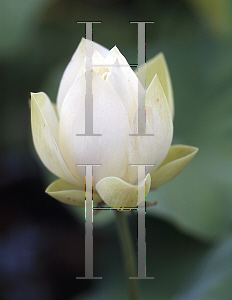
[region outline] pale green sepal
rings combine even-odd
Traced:
[[[115,177],[106,177],[100,180],[96,185],[96,189],[103,201],[111,207],[117,208],[136,207],[138,204],[137,198],[138,196],[138,189],[142,189],[144,186],[144,182],[146,182],[146,197],[149,192],[151,183],[151,178],[150,174],[147,174],[146,178],[140,182],[138,186],[126,182],[119,178]]]
[[[160,82],[163,88],[165,94],[167,98],[171,113],[172,117],[173,120],[174,116],[174,99],[172,86],[171,79],[168,67],[163,53],[159,53],[153,58],[149,60],[146,64],[146,68],[145,72],[146,76],[146,88],[147,90],[154,77],[156,73],[157,74],[158,74]],[[138,68],[144,68],[144,65],[142,65]]]
[[[77,180],[73,177],[63,159],[60,152],[59,147],[59,125],[58,118],[56,112],[52,103],[46,94],[41,92],[42,93],[31,93],[31,121],[33,141],[37,152],[44,165],[53,173],[57,176],[69,182],[74,184],[78,184]]]
[[[80,183],[80,185],[78,186],[73,185],[66,182],[62,180],[57,180],[53,182],[47,187],[47,188],[45,192],[51,196],[52,197],[66,204],[68,204],[74,206],[85,206],[85,184]],[[93,195],[93,204],[97,203],[102,202],[102,200],[96,192],[94,192]]]
[[[193,158],[195,156],[199,149],[195,147],[183,145],[175,145],[171,146],[167,155],[163,162],[155,172],[151,174],[151,189],[154,189],[168,182],[178,175],[188,164]]]

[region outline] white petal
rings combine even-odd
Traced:
[[[124,108],[118,95],[102,77],[93,72],[93,112],[94,116],[93,127],[94,134],[102,134],[102,136],[76,136],[76,134],[84,134],[85,120],[85,96],[86,90],[85,75],[77,78],[68,93],[63,104],[60,115],[60,127],[59,131],[60,137],[60,146],[63,157],[73,175],[77,178],[84,178],[84,168],[75,166],[78,164],[101,164],[101,167],[94,167],[93,175],[94,185],[102,178],[108,176],[115,176],[123,178],[125,174],[128,165],[127,156],[127,144],[129,132],[129,126],[127,116]]]
[[[109,52],[109,50],[102,46],[94,42],[82,38],[82,39],[77,49],[72,57],[72,58],[65,70],[60,83],[57,99],[57,105],[58,111],[60,114],[60,110],[65,97],[69,89],[75,80],[78,74],[81,67],[84,68],[85,66],[85,53],[86,43],[92,43],[93,47],[93,51],[95,49],[104,57],[106,57]]]
[[[92,42],[93,43],[93,49],[95,49],[100,53],[103,58],[106,58],[109,52],[109,50],[103,46],[95,42]],[[90,40],[85,40],[89,43],[91,43],[91,42]]]
[[[167,154],[171,144],[173,133],[173,128],[172,119],[170,111],[167,100],[157,75],[153,79],[153,80],[148,89],[146,95],[146,134],[154,134],[154,136],[130,136],[128,142],[128,156],[129,164],[153,164],[156,166],[147,168],[147,172],[152,173],[161,163]],[[137,131],[137,124],[138,112],[136,112],[131,129],[131,133],[136,135]]]
[[[93,56],[92,58],[93,70],[97,73],[101,73],[101,69],[106,70],[104,71],[108,70],[108,65],[106,69],[106,67],[101,67],[107,64],[106,63],[106,62],[102,55],[95,49],[94,50]]]
[[[110,51],[107,57],[106,56],[106,60],[109,64],[113,62],[115,58],[117,58],[120,66],[121,65],[122,65],[122,69],[125,74],[127,79],[130,86],[131,92],[133,96],[133,100],[136,104],[138,106],[138,89],[140,93],[139,97],[140,96],[141,98],[143,96],[145,92],[134,71],[132,70],[124,56],[122,55],[116,46],[110,50]],[[139,88],[138,86],[139,84]]]
[[[31,93],[31,114],[32,134],[35,147],[38,154],[40,158],[46,167],[53,173],[64,180],[73,184],[77,184],[76,180],[71,174],[66,165],[60,153],[58,145],[58,121],[56,113],[50,100],[45,93]]]
[[[112,68],[107,77],[106,81],[112,86],[119,96],[122,102],[127,113],[128,118],[130,126],[131,126],[132,120],[137,106],[137,102],[134,98],[128,78],[127,78],[123,69],[125,67],[119,67],[118,58],[115,64]]]
[[[105,60],[101,54],[94,48],[93,47],[92,64],[92,69],[94,69],[94,71],[98,73],[99,70],[101,73],[101,69],[107,69],[100,66],[105,65]],[[83,55],[84,59],[83,58],[83,63],[81,65],[78,69],[78,71],[76,75],[76,78],[80,77],[81,75],[86,74],[86,61],[87,57]],[[86,40],[87,43],[91,43],[90,41]]]

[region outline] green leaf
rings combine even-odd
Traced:
[[[0,40],[0,55],[18,54],[19,50],[23,50],[28,46],[28,42],[30,42],[30,38],[33,38],[33,32],[35,35],[35,28],[41,14],[51,2],[54,2],[54,0],[21,0],[19,4],[19,1],[15,0],[7,1],[9,0],[0,0],[0,17],[1,21]]]
[[[184,291],[177,297],[173,299],[176,300],[215,300],[227,300],[232,298],[232,288],[231,290],[232,282],[232,238],[231,236],[227,239],[221,244],[216,246],[208,252],[204,259],[197,269],[193,274],[192,280],[189,282],[189,286],[186,286]]]

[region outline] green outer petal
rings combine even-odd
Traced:
[[[173,124],[171,115],[166,96],[160,83],[158,75],[156,74],[153,79],[146,93],[146,133],[154,135],[150,136],[129,136],[128,141],[128,160],[129,164],[151,164],[155,167],[147,166],[147,173],[153,173],[159,166],[165,158],[170,148],[172,140],[173,134]],[[138,120],[138,110],[137,110],[134,117],[130,133],[133,134],[137,134]],[[127,181],[134,183],[131,178]]]
[[[178,175],[188,164],[193,158],[195,156],[199,149],[195,147],[183,145],[175,145],[171,146],[168,153],[166,157],[160,166],[151,176],[152,181],[151,185],[151,189],[154,189],[168,182]]]
[[[151,177],[148,173],[146,177],[142,182],[141,181],[137,187],[137,185],[133,185],[122,180],[122,179],[115,177],[106,177],[102,179],[97,183],[96,188],[96,189],[101,197],[104,201],[105,203],[112,207],[135,207],[139,204],[137,202],[138,192],[138,188],[143,188],[144,181],[146,181],[146,196],[147,196],[150,190],[151,181]]]
[[[149,86],[155,74],[158,74],[159,78],[165,94],[167,98],[169,106],[171,111],[172,117],[173,120],[174,116],[174,99],[172,85],[169,70],[163,53],[160,53],[146,63],[146,88],[148,89]],[[145,66],[143,65],[138,68],[142,68]]]
[[[31,93],[31,121],[33,141],[37,152],[44,165],[53,173],[57,176],[65,180],[74,184],[78,184],[77,180],[73,177],[66,165],[61,155],[58,145],[58,120],[57,115],[51,102],[47,95],[44,93]]]
[[[77,186],[68,183],[64,181],[59,179],[51,183],[47,188],[45,192],[55,199],[67,204],[74,206],[85,206],[85,185],[81,183]],[[102,200],[96,192],[94,192],[93,195],[93,204],[97,203],[102,202]]]

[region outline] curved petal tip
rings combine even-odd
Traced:
[[[155,189],[160,186],[172,180],[173,179],[184,169],[197,153],[200,150],[197,148],[192,146],[180,145],[175,145],[171,146],[168,153],[166,157],[162,163],[159,167],[151,176],[152,181],[151,185],[151,189]]]
[[[135,207],[144,199],[138,199],[138,190],[142,194],[143,192],[145,196],[144,189],[146,192],[146,197],[150,190],[151,182],[151,178],[150,174],[147,174],[146,178],[140,181],[138,185],[133,185],[126,182],[119,178],[115,177],[106,177],[102,179],[97,183],[96,188],[100,196],[104,201],[108,205],[115,208],[130,208]]]

